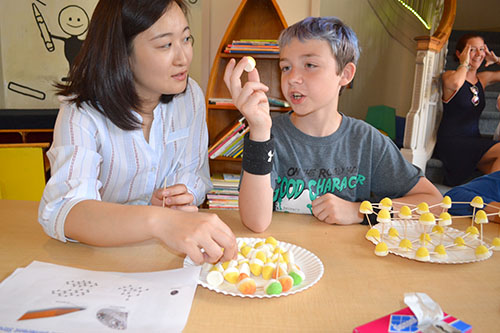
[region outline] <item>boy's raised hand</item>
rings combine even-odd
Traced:
[[[242,87],[241,77],[245,67],[249,61],[247,57],[243,57],[237,65],[235,59],[231,59],[226,67],[224,77],[224,81],[231,94],[233,102],[235,105],[245,117],[248,122],[250,129],[250,139],[257,141],[265,141],[269,139],[270,134],[270,130],[272,123],[269,111],[269,105],[267,97],[265,93],[270,89],[260,81],[259,74],[255,67],[248,75],[248,80]]]

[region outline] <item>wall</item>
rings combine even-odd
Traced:
[[[461,0],[457,0],[457,10],[454,27],[455,30],[469,30],[492,31],[500,32],[500,0],[483,0],[479,1]]]
[[[74,1],[63,0],[43,1],[35,1],[20,0],[16,1],[0,1],[0,32],[1,38],[0,61],[0,74],[2,79],[0,99],[0,108],[50,108],[57,107],[58,103],[53,93],[52,83],[65,77],[69,68],[69,62],[65,55],[64,48],[70,37],[80,40],[84,39],[87,25],[86,16],[90,17],[98,0]],[[43,20],[50,34],[64,38],[62,40],[46,37],[44,38],[49,42],[45,44],[35,19],[33,6],[37,7],[39,20]],[[64,19],[66,14],[72,14],[76,17],[81,17],[82,26],[72,30],[65,25]],[[61,26],[58,19],[60,12],[63,19]],[[79,7],[66,7],[75,4]]]
[[[356,32],[362,50],[352,89],[346,89],[340,98],[339,111],[358,118],[364,119],[369,106],[382,104],[395,108],[398,115],[405,116],[410,109],[414,75],[415,61],[415,55],[396,41],[390,37],[366,0],[344,0],[328,1],[322,0],[320,10],[322,16],[332,15],[340,18]]]
[[[290,25],[308,16],[325,16],[330,15],[337,16],[354,29],[359,38],[362,51],[353,88],[345,91],[340,99],[339,110],[349,115],[364,119],[368,106],[384,104],[395,108],[398,115],[405,116],[410,107],[415,63],[415,54],[406,49],[389,35],[366,0],[276,0],[288,24]],[[209,35],[205,42],[201,85],[205,89],[208,81],[209,71],[221,39],[240,2],[236,0],[203,0],[204,4],[203,12],[204,26],[203,33]]]
[[[53,83],[62,79],[66,76],[69,68],[69,63],[64,51],[65,45],[71,36],[68,32],[79,35],[74,37],[82,41],[87,36],[83,29],[74,31],[63,31],[64,23],[60,26],[58,18],[60,13],[64,11],[68,12],[67,6],[77,5],[90,18],[98,0],[58,0],[46,1],[10,0],[0,2],[0,77],[2,81],[0,88],[0,108],[57,108],[59,104],[54,94]],[[202,27],[201,22],[201,0],[190,6],[189,20],[194,36],[200,36]],[[202,41],[197,39],[194,46],[194,54],[193,63],[190,74],[195,80],[201,81]],[[62,37],[66,40],[52,39],[52,43],[45,44],[35,18],[33,3],[41,16],[50,34]]]
[[[54,108],[58,106],[57,100],[53,95],[52,83],[62,79],[67,73],[69,65],[64,53],[64,41],[54,40],[54,50],[51,52],[45,47],[33,15],[32,4],[35,3],[44,17],[48,29],[52,34],[67,38],[70,36],[62,30],[58,22],[58,14],[64,7],[77,3],[90,16],[98,0],[66,0],[40,1],[39,0],[0,1],[0,75],[2,82],[0,93],[0,108]],[[368,4],[366,0],[277,0],[287,23],[292,24],[310,15],[334,15],[341,18],[354,29],[359,36],[362,52],[353,89],[346,90],[340,100],[340,110],[355,117],[363,118],[369,105],[385,104],[396,108],[399,115],[405,115],[409,109],[415,57],[406,49],[390,38]],[[197,4],[191,5],[189,21],[195,40],[193,62],[189,73],[205,89],[208,81],[209,71],[221,39],[240,2],[239,0],[198,0]]]
[[[203,45],[203,56],[201,70],[202,71],[200,84],[205,91],[211,67],[221,40],[232,18],[240,3],[240,0],[200,0],[203,4],[203,27],[202,31]],[[290,25],[308,16],[312,15],[319,16],[319,6],[320,0],[276,0],[288,25]]]

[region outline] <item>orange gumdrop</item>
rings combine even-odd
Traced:
[[[286,275],[286,273],[281,266],[280,268],[279,266],[279,277]],[[272,278],[274,279],[278,278],[276,276],[276,269],[275,269],[272,275]]]
[[[282,286],[282,292],[285,292],[291,289],[293,285],[294,279],[287,275],[279,278],[279,281]]]
[[[238,285],[238,289],[241,293],[246,294],[254,294],[256,290],[256,284],[254,280],[250,278],[245,278],[245,279],[241,281]]]
[[[237,281],[239,282],[248,277],[250,277],[245,273],[240,273],[240,274]]]

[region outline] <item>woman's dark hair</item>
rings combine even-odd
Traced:
[[[468,40],[472,38],[481,38],[484,42],[484,38],[481,36],[475,33],[468,33],[461,36],[456,45],[456,51],[458,51],[460,54],[464,50],[466,45],[467,45]],[[459,59],[456,54],[457,53],[455,51],[454,57],[455,61],[459,61]]]
[[[135,36],[151,27],[165,12],[173,3],[177,3],[184,13],[187,14],[187,6],[183,0],[100,0],[94,10],[85,41],[70,70],[68,84],[56,83],[55,86],[58,90],[57,95],[66,96],[79,107],[84,103],[89,104],[108,118],[117,126],[124,130],[131,130],[139,128],[140,124],[131,111],[138,108],[142,102],[135,89],[134,78],[129,62],[129,57],[132,51],[132,43]],[[167,104],[175,95],[162,95],[160,101]]]

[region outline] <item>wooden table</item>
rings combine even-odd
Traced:
[[[492,257],[484,261],[466,264],[435,264],[418,262],[390,254],[386,257],[374,256],[374,245],[363,237],[368,226],[332,226],[324,224],[309,216],[275,213],[272,224],[268,231],[257,236],[264,237],[271,235],[280,240],[298,245],[316,254],[322,261],[325,267],[324,275],[318,283],[311,288],[291,296],[268,299],[251,299],[223,295],[198,286],[185,332],[193,332],[231,330],[240,332],[311,331],[350,332],[357,326],[405,307],[403,296],[405,292],[424,292],[440,304],[443,310],[472,325],[475,332],[496,332],[500,326],[500,252],[495,252]],[[87,269],[130,272],[166,270],[182,267],[183,257],[170,251],[163,245],[153,241],[125,247],[111,248],[101,248],[71,243],[65,244],[49,238],[37,222],[38,202],[0,200],[0,280],[4,279],[18,267],[24,267],[35,260]],[[257,237],[240,224],[238,211],[215,211],[231,226],[238,237]],[[485,226],[484,233],[490,239],[498,235],[500,225],[491,223]],[[467,222],[462,219],[454,223],[454,227],[463,230]]]

